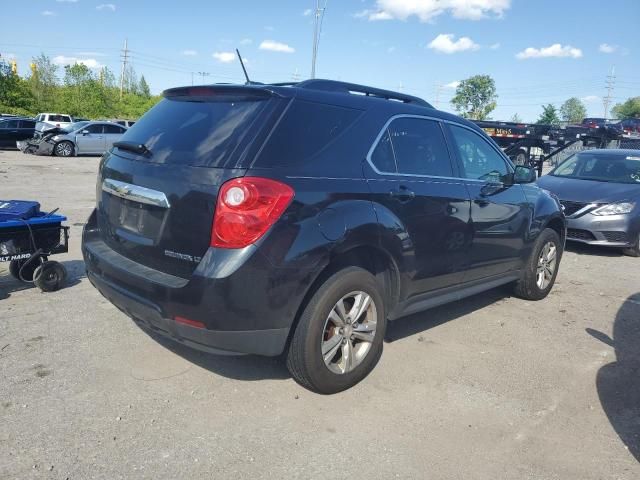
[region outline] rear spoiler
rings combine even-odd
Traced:
[[[190,97],[205,99],[208,97],[214,97],[218,95],[236,97],[253,97],[257,99],[266,99],[278,94],[267,86],[253,84],[244,86],[240,85],[223,84],[214,85],[192,86],[171,88],[162,92],[162,96],[165,98]]]

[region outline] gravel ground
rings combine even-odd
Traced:
[[[68,217],[72,235],[70,253],[57,257],[70,269],[71,287],[45,295],[10,278],[5,264],[0,266],[0,478],[110,479],[125,478],[269,478],[590,479],[639,479],[640,470],[640,260],[601,249],[571,247],[563,259],[557,283],[548,299],[533,304],[510,296],[509,289],[500,289],[392,323],[383,356],[373,373],[359,386],[335,396],[318,396],[296,385],[278,360],[255,357],[228,358],[201,354],[148,336],[100,296],[87,281],[80,252],[80,231],[94,204],[97,158],[41,158],[0,150],[0,198],[38,199],[45,209],[58,207]]]

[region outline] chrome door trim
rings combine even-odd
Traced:
[[[162,192],[139,186],[111,179],[104,179],[102,185],[102,190],[108,193],[119,197],[125,199],[136,202],[164,208],[170,208],[169,202],[165,194]]]

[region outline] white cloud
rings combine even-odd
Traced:
[[[47,10],[43,11],[40,13],[44,16],[55,16],[56,14],[57,13]]]
[[[440,34],[430,42],[427,47],[440,53],[449,54],[471,50],[476,50],[481,47],[468,37],[461,37],[456,41],[454,34]]]
[[[583,102],[590,103],[598,102],[602,99],[598,96],[596,95],[589,95],[587,96],[581,98],[581,99]]]
[[[495,50],[499,49],[501,46],[502,45],[498,42],[489,46],[490,49]]]
[[[182,51],[182,55],[187,56],[197,56],[198,52],[196,50],[188,49],[187,49]]]
[[[603,43],[599,45],[599,50],[600,52],[610,54],[608,53],[613,53],[618,49],[618,45],[612,45],[605,43]]]
[[[444,87],[450,89],[455,89],[459,86],[461,82],[459,81],[452,81],[452,82],[445,84]]]
[[[354,15],[359,18],[366,18],[371,21],[396,19],[405,20],[415,15],[422,22],[428,22],[441,15],[447,13],[458,19],[479,20],[492,15],[500,18],[510,7],[511,0],[376,0],[376,8],[372,10],[364,10]]]
[[[583,56],[582,51],[569,45],[562,45],[557,43],[548,47],[538,48],[529,47],[522,51],[516,54],[516,58],[521,59],[537,58],[562,57],[579,58]]]
[[[222,63],[229,63],[233,62],[236,58],[236,54],[233,52],[216,52],[211,55],[215,58],[215,59]]]
[[[239,41],[240,45],[249,45],[253,43],[253,40],[250,38],[245,38]]]
[[[311,9],[306,9],[305,11],[304,9],[303,16],[310,16],[313,12],[313,10]]]
[[[96,7],[97,10],[109,10],[113,12],[116,11],[116,5],[111,3],[106,3],[108,4],[101,4]]]
[[[104,66],[95,59],[91,58],[85,58],[69,57],[62,55],[60,55],[53,58],[53,63],[56,65],[67,65],[82,64],[92,69],[98,69]]]
[[[259,49],[264,50],[276,52],[290,53],[294,53],[295,49],[289,45],[271,40],[263,40],[259,46]]]

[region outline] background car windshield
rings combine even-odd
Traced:
[[[82,128],[90,122],[84,121],[80,121],[82,122],[75,122],[68,126],[63,128],[62,130],[68,133],[78,130]]]
[[[568,159],[559,166],[551,175],[561,177],[617,183],[635,183],[640,184],[640,154],[637,156],[631,156],[623,154],[612,154],[578,154]]]

